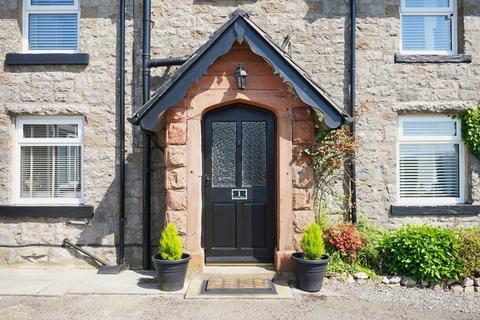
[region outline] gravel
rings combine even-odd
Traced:
[[[366,319],[370,320],[381,319],[423,319],[427,320],[458,319],[479,319],[480,309],[480,293],[454,293],[417,288],[405,288],[398,285],[386,285],[370,282],[360,285],[326,279],[322,292],[314,294],[306,294],[294,289],[295,300],[186,300],[180,297],[165,298],[141,295],[67,295],[60,297],[0,296],[0,319],[46,319],[50,320],[63,319],[158,319],[166,320],[173,319],[220,319],[224,320],[235,319],[353,319],[357,320]]]
[[[434,290],[427,288],[417,288],[419,287],[410,288],[381,284],[376,284],[372,282],[360,285],[349,284],[335,280],[328,279],[326,284],[329,289],[334,291],[352,295],[357,298],[370,302],[385,303],[391,305],[402,305],[406,307],[424,310],[428,311],[433,310],[448,313],[455,312],[475,315],[474,319],[480,319],[480,293],[458,292],[452,292],[441,290]]]

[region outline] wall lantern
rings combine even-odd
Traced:
[[[246,79],[248,74],[247,73],[245,69],[240,65],[239,66],[235,71],[234,74],[237,86],[238,89],[243,90],[245,89],[246,85]]]

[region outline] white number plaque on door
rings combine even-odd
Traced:
[[[232,194],[232,200],[246,200],[247,198],[247,189],[233,189],[231,190]]]

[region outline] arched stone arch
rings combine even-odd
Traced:
[[[167,219],[175,221],[184,237],[185,250],[192,255],[192,268],[203,269],[205,257],[201,243],[202,227],[202,179],[203,175],[202,152],[202,119],[207,112],[239,103],[257,108],[268,110],[275,114],[277,127],[276,136],[277,157],[276,162],[277,191],[276,196],[276,228],[277,246],[275,250],[275,265],[277,270],[282,271],[289,270],[289,255],[294,249],[296,236],[294,225],[301,230],[301,222],[294,222],[297,208],[302,215],[308,215],[308,219],[313,219],[313,214],[310,209],[294,204],[297,187],[296,178],[296,165],[305,166],[299,162],[298,146],[303,147],[313,140],[313,122],[311,116],[311,109],[302,103],[290,89],[262,58],[252,53],[246,45],[235,45],[229,53],[219,58],[199,80],[189,88],[184,99],[173,108],[168,110],[165,118],[167,147],[166,153]],[[230,70],[240,63],[249,71],[247,90],[238,90]],[[311,193],[311,183],[299,187],[305,190],[301,196],[305,200],[305,193]]]

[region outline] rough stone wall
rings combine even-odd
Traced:
[[[399,52],[400,35],[399,0],[395,1],[360,1],[357,30],[357,104],[365,103],[369,106],[368,111],[358,120],[357,133],[362,142],[358,152],[357,179],[358,212],[380,225],[393,226],[408,223],[428,223],[453,226],[461,225],[468,226],[480,224],[479,216],[454,217],[442,216],[426,216],[394,217],[389,214],[390,205],[397,201],[397,170],[396,165],[397,119],[399,114],[408,113],[425,113],[429,114],[442,113],[459,113],[477,104],[480,98],[480,2],[472,0],[459,1],[460,12],[465,13],[459,17],[459,34],[459,48],[473,57],[472,63],[426,63],[420,64],[394,63],[394,54]],[[478,161],[473,155],[468,154],[466,198],[473,203],[478,203],[480,186]]]
[[[118,189],[117,170],[118,166],[117,105],[117,49],[118,6],[117,1],[109,0],[81,1],[80,40],[81,51],[89,54],[89,66],[69,66],[65,65],[45,66],[4,66],[5,54],[11,52],[22,52],[21,13],[21,1],[6,0],[0,3],[0,74],[0,204],[5,205],[12,204],[14,129],[16,117],[26,115],[42,115],[83,116],[85,125],[83,174],[85,204],[94,206],[95,214],[91,219],[0,217],[0,263],[13,264],[43,263],[88,266],[92,262],[81,255],[61,247],[62,239],[67,238],[113,263],[117,262],[115,245],[118,241]],[[127,217],[126,254],[132,267],[138,266],[141,258],[141,220],[142,160],[141,149],[137,147],[142,141],[131,132],[131,126],[127,125],[126,145],[127,151],[127,168],[126,213]],[[137,41],[131,36],[136,31],[132,22],[133,2],[128,2],[126,51],[127,85],[126,105],[128,116],[132,111],[132,105],[138,106],[141,102],[139,96],[142,88],[131,90],[132,74],[139,75],[140,67],[132,56],[140,56]],[[163,162],[158,156],[159,151],[155,149],[153,158],[157,160],[153,166],[153,185],[157,186],[162,179],[159,168]],[[159,199],[162,193],[157,191],[153,203],[154,213],[159,212],[164,201]]]
[[[299,99],[295,99],[295,104],[292,110],[293,114],[292,121],[292,140],[293,144],[292,151],[292,171],[293,177],[292,181],[293,185],[293,209],[294,217],[293,221],[294,235],[294,246],[296,250],[300,250],[300,241],[303,231],[311,222],[315,221],[315,215],[313,210],[314,204],[314,175],[311,166],[311,159],[303,151],[314,142],[314,131],[313,110],[309,107],[305,106]]]
[[[81,259],[72,258],[73,253],[59,247],[61,240],[67,238],[84,245],[95,253],[114,261],[118,210],[118,185],[115,177],[118,160],[116,130],[117,26],[118,0],[81,0],[81,50],[90,54],[89,66],[4,66],[5,53],[21,51],[21,13],[18,0],[0,0],[0,142],[0,204],[11,204],[13,131],[16,117],[23,114],[46,115],[83,115],[85,119],[85,185],[85,203],[95,207],[94,219],[80,222],[62,218],[0,218],[0,263],[27,263],[31,261],[68,264],[81,263]],[[459,48],[473,56],[472,64],[394,64],[394,54],[399,51],[399,0],[358,0],[357,51],[357,104],[368,102],[369,110],[359,122],[357,132],[363,143],[358,152],[358,213],[369,217],[379,224],[392,226],[408,222],[427,222],[448,225],[471,225],[480,223],[478,217],[426,217],[396,218],[389,216],[389,205],[396,200],[396,120],[399,112],[457,112],[477,102],[480,90],[480,3],[476,0],[458,0],[464,14],[461,20]],[[288,34],[291,39],[284,48],[324,89],[339,106],[347,107],[348,103],[348,39],[349,1],[318,0],[226,0],[188,0],[166,1],[154,0],[152,4],[152,57],[190,55],[207,40],[211,34],[227,20],[230,13],[239,8],[248,11],[252,19],[280,45]],[[142,231],[142,170],[141,135],[127,124],[127,256],[132,266],[140,266]],[[128,0],[127,7],[127,114],[141,105],[141,68],[142,0]],[[165,210],[165,167],[163,151],[161,146],[153,146],[152,217],[152,250],[156,248]],[[473,203],[480,201],[480,167],[476,158],[469,156],[468,194]],[[175,70],[153,69],[153,90],[163,83]]]

